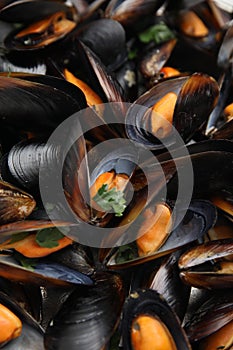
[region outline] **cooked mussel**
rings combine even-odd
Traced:
[[[126,130],[129,138],[142,144],[147,147],[156,148],[164,148],[164,146],[175,143],[173,126],[177,130],[185,142],[189,141],[197,130],[206,122],[209,115],[217,101],[219,92],[218,85],[214,79],[204,74],[196,73],[188,77],[180,77],[163,81],[141,96],[135,102],[128,110],[126,118]]]
[[[10,222],[24,219],[31,214],[36,205],[36,203],[32,196],[6,182],[0,181],[0,224],[4,224]]]
[[[22,324],[19,318],[7,308],[2,304],[0,304],[0,324],[4,326],[1,326],[1,330],[0,345],[1,347],[11,340],[16,338],[20,336],[22,329]]]
[[[164,1],[162,0],[153,1],[149,0],[143,1],[139,0],[135,1],[129,0],[125,0],[117,1],[113,0],[109,2],[109,3],[105,11],[105,15],[107,18],[111,18],[115,20],[120,22],[124,26],[130,25],[138,20],[140,20],[141,16],[144,16],[149,14],[154,13],[161,7]]]
[[[229,238],[230,239],[216,240],[199,245],[190,249],[180,257],[179,264],[179,268],[182,270],[180,274],[183,281],[199,288],[232,288],[232,269],[233,265],[232,260],[233,248],[232,246],[233,240]]]
[[[183,246],[201,238],[208,229],[215,223],[216,217],[216,211],[213,205],[206,201],[195,201],[191,203],[188,212],[180,207],[175,214],[173,212],[173,221],[171,224],[171,215],[166,207],[165,217],[160,211],[160,216],[157,220],[156,225],[152,225],[152,229],[147,232],[143,231],[141,233],[141,237],[137,238],[136,242],[132,243],[111,251],[106,258],[106,262],[108,267],[113,269],[121,267],[122,268],[133,265],[133,266],[143,262],[155,259],[168,254],[182,247]],[[132,230],[133,224],[126,232],[128,240],[129,236],[133,242],[136,237],[136,233],[140,230],[140,220],[139,223],[139,227],[137,224]],[[138,250],[138,245],[140,242],[140,238],[146,247],[149,246],[150,248],[154,246],[154,250],[146,251],[141,254]],[[163,243],[157,250],[157,244],[156,233],[161,224],[161,231]],[[176,226],[177,219],[180,224]],[[155,232],[152,231],[155,226],[156,228]],[[179,218],[183,218],[180,223]],[[151,222],[148,223],[151,227]],[[176,227],[174,230],[171,228]],[[124,254],[121,253],[122,250]],[[153,241],[154,238],[155,244]]]
[[[192,349],[176,315],[170,308],[163,296],[152,290],[147,290],[137,290],[132,292],[125,303],[123,311],[122,327],[123,345],[125,350],[163,349],[175,350],[178,349]]]
[[[165,17],[168,23],[172,28],[176,29],[179,35],[186,41],[197,48],[197,49],[207,51],[216,54],[217,51],[221,43],[221,41],[224,31],[224,26],[226,23],[226,19],[224,15],[222,10],[214,3],[206,1],[202,1],[196,4],[192,2],[181,5],[184,8],[178,9],[173,6],[173,10],[171,5],[169,11]]]
[[[29,350],[43,350],[43,330],[35,320],[18,304],[13,300],[10,299],[9,296],[1,292],[0,293],[0,304],[4,307],[8,309],[7,314],[12,313],[15,315],[11,317],[10,323],[4,323],[7,322],[3,320],[2,313],[1,316],[1,340],[4,335],[4,328],[6,324],[8,333],[10,332],[14,323],[14,319],[16,319],[14,335],[19,337],[12,338],[7,344],[1,344],[4,349],[12,350],[17,348],[18,350],[22,350],[26,348]]]
[[[68,19],[65,12],[57,12],[48,17],[43,19],[15,32],[10,33],[5,40],[5,45],[8,50],[15,50],[19,51],[28,50],[34,50],[43,48],[61,39],[71,32],[75,28],[76,24],[75,21]]]

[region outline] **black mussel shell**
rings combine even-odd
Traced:
[[[232,162],[233,142],[225,140],[208,140],[206,141],[198,142],[187,146],[190,156],[186,159],[185,157],[176,160],[176,167],[185,166],[187,159],[191,160],[193,169],[194,180],[193,193],[193,198],[204,198],[209,199],[219,192],[222,192],[223,198],[226,197],[232,198],[233,189],[232,182],[233,171],[232,166]],[[167,186],[168,194],[172,199],[176,192],[177,194],[177,176],[175,175],[171,180]],[[160,156],[163,159],[166,155],[164,154]],[[211,168],[211,174],[209,173]]]
[[[33,285],[37,285],[46,287],[51,286],[64,287],[83,284],[88,285],[92,285],[93,281],[90,277],[80,272],[60,264],[47,261],[44,262],[36,259],[33,263],[33,268],[25,268],[21,266],[13,256],[7,255],[0,255],[0,276],[17,282],[24,283],[28,283]]]
[[[164,297],[170,306],[175,312],[182,321],[188,305],[191,287],[188,286],[183,283],[182,282],[179,276],[178,260],[182,252],[181,250],[178,251],[173,253],[169,256],[164,259],[159,269],[150,276],[150,280],[146,287],[155,290]]]
[[[225,70],[231,65],[231,62],[233,54],[232,42],[233,38],[233,25],[232,21],[231,21],[223,38],[221,46],[218,53],[218,57],[217,60],[218,66]]]
[[[45,141],[40,141],[33,139],[28,140],[20,142],[12,147],[8,154],[3,157],[0,164],[0,169],[1,177],[5,180],[11,181],[12,182],[23,188],[27,188],[31,192],[38,192],[39,188],[39,172],[42,168],[46,169],[46,167],[53,166],[55,159],[60,159],[61,154],[61,150],[57,147],[52,145],[48,145]]]
[[[81,109],[86,107],[86,101],[82,92],[71,84],[57,78],[43,76],[43,83],[10,77],[1,76],[0,81],[0,95],[1,103],[0,122],[7,125],[11,125],[25,131],[32,131],[39,132],[50,130],[56,127],[66,118]],[[69,93],[69,89],[76,90],[76,95],[80,98],[75,99]]]
[[[123,310],[123,317],[121,326],[122,328],[123,346],[125,350],[133,350],[133,347],[131,343],[131,335],[132,323],[135,317],[142,315],[146,315],[148,316],[155,317],[161,321],[166,326],[172,337],[175,343],[177,349],[181,349],[186,350],[191,349],[188,339],[184,331],[181,326],[178,318],[172,310],[165,300],[162,295],[153,290],[145,290],[137,290],[132,292],[129,297],[126,301]]]
[[[91,255],[89,251],[88,252],[88,247],[81,246],[78,244],[73,244],[57,252],[53,253],[49,256],[51,261],[59,263],[71,268],[76,269],[81,272],[87,275],[91,275],[93,274],[95,269],[94,268],[93,263],[91,260]]]
[[[89,79],[90,84],[93,89],[97,92],[104,102],[119,102],[120,105],[124,100],[122,90],[119,84],[113,76],[107,72],[106,67],[95,53],[81,41],[76,43],[77,39],[75,42],[77,46],[77,52],[74,56],[76,63],[77,57],[80,59],[86,74],[86,78]],[[123,105],[122,110],[124,111]]]
[[[146,52],[140,62],[140,70],[143,75],[147,78],[151,78],[158,74],[161,69],[165,64],[169,58],[176,44],[177,40],[178,39],[171,39],[167,41],[158,45],[154,46]]]
[[[120,314],[124,299],[124,295],[122,281],[119,275],[107,273],[99,273],[96,277],[96,283],[92,286],[87,287],[81,286],[74,291],[68,298],[62,306],[49,325],[46,331],[45,338],[45,349],[50,350],[62,350],[68,346],[71,350],[79,348],[81,350],[100,350],[104,348],[110,339],[119,322]]]
[[[68,6],[65,1],[53,0],[27,0],[29,1],[21,0],[15,1],[3,1],[4,5],[1,6],[0,15],[0,19],[7,22],[22,23],[30,23],[42,19],[59,11],[63,11],[68,13],[71,15],[75,14],[74,6]]]
[[[190,249],[182,255],[179,261],[179,268],[181,269],[180,276],[184,282],[198,288],[205,288],[209,289],[213,288],[217,289],[228,288],[233,288],[232,267],[233,263],[231,257],[233,253],[233,239],[225,239],[220,240],[216,240],[199,245]]]
[[[82,27],[78,34],[79,39],[97,55],[103,63],[108,69],[108,71],[114,70],[120,66],[127,58],[126,43],[125,33],[124,29],[120,23],[111,19],[104,18],[94,21],[93,21]]]
[[[24,219],[31,214],[36,205],[36,203],[32,196],[6,182],[0,181],[0,225],[5,224],[9,222],[16,221]]]
[[[109,3],[105,11],[105,17],[111,18],[119,22],[125,26],[129,25],[135,22],[144,16],[149,14],[154,13],[161,7],[165,0],[136,0],[138,1],[130,0],[121,0],[119,1],[113,0],[109,2]]]
[[[196,311],[194,311],[189,321],[185,325],[184,327],[189,338],[191,342],[195,342],[206,337],[215,332],[233,320],[233,297],[232,290],[219,290],[221,291],[216,291],[210,295],[209,295],[208,299],[198,303],[199,305]]]
[[[220,91],[219,98],[217,103],[215,107],[211,113],[208,119],[208,120],[205,133],[207,136],[211,136],[215,134],[216,131],[218,131],[218,127],[219,123],[221,126],[221,118],[223,115],[223,111],[225,106],[226,106],[228,99],[231,95],[232,85],[232,69],[230,68],[222,73],[218,80],[219,81]]]

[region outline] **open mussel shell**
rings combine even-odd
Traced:
[[[22,331],[19,337],[12,340],[3,347],[4,349],[9,350],[13,350],[15,349],[22,350],[26,349],[31,350],[44,350],[43,341],[43,337],[44,331],[34,319],[18,304],[13,300],[11,300],[9,296],[1,292],[0,293],[0,303],[2,304],[10,310],[19,318],[22,323]]]
[[[23,79],[12,77],[1,76],[0,81],[0,85],[1,89],[0,94],[1,105],[0,122],[7,125],[11,125],[25,131],[30,131],[43,132],[53,129],[66,118],[81,109],[86,107],[86,100],[81,90],[69,83],[60,79],[46,76],[41,77],[42,81],[36,82],[36,77],[34,82],[32,76],[32,81],[27,80],[27,76],[25,73],[22,78]],[[76,90],[76,99],[68,92]]]
[[[202,238],[205,232],[206,232],[214,225],[216,218],[216,208],[209,202],[200,200],[191,202],[189,209],[185,208],[179,208],[175,214],[175,219],[173,223],[175,230],[171,229],[167,239],[161,246],[160,248],[155,251],[139,256],[138,249],[134,242],[122,248],[129,251],[129,254],[121,254],[122,247],[113,249],[106,258],[106,263],[109,268],[114,269],[137,265],[143,262],[153,260],[170,253],[194,241]],[[135,234],[135,226],[132,232],[130,227],[127,232],[129,236]],[[179,224],[176,228],[176,220],[178,220]]]
[[[220,48],[218,54],[217,62],[220,67],[225,70],[229,67],[231,63],[231,59],[233,54],[232,42],[233,38],[233,25],[232,21],[231,21],[228,28],[227,29],[222,41],[221,47]]]
[[[89,79],[90,85],[98,95],[102,98],[103,102],[119,102],[120,105],[124,100],[122,90],[120,86],[116,80],[112,75],[108,73],[106,67],[102,62],[100,58],[86,45],[80,40],[79,42],[76,38],[75,42],[76,48],[76,52],[74,52],[74,56],[75,62],[70,64],[77,64],[77,57],[78,57],[83,66],[86,75],[86,79]],[[124,106],[121,106],[121,110],[125,111]],[[123,120],[121,117],[121,123]]]
[[[65,1],[53,0],[31,0],[27,1],[23,0],[19,0],[15,1],[3,1],[4,5],[1,6],[0,15],[0,19],[7,22],[20,23],[30,23],[37,20],[42,19],[59,11],[63,11],[70,14],[70,15],[75,13],[75,9],[73,5],[68,5]]]
[[[93,265],[93,263],[91,259],[92,257],[89,251],[88,252],[88,247],[80,246],[80,245],[76,243],[69,246],[57,252],[51,254],[50,257],[50,261],[62,264],[70,268],[75,269],[87,275],[91,275],[94,273],[95,269]]]
[[[100,350],[105,348],[111,337],[119,322],[121,310],[124,300],[124,294],[122,281],[119,275],[108,273],[98,273],[95,278],[95,284],[92,286],[81,286],[74,291],[67,299],[58,312],[51,321],[46,330],[45,339],[45,349],[50,350],[61,350],[68,346],[71,350],[79,348],[81,350]]]
[[[222,11],[218,8],[216,4],[211,2],[211,4],[207,1],[203,1],[196,3],[191,1],[187,3],[183,2],[180,3],[181,7],[177,12],[177,8],[173,8],[173,10],[171,5],[165,19],[169,25],[177,31],[179,36],[193,46],[198,49],[204,51],[210,52],[216,54],[217,51],[221,43],[221,39],[223,34],[223,28],[225,24],[225,17]]]
[[[5,224],[9,222],[16,221],[24,219],[31,214],[36,205],[36,203],[32,196],[6,182],[0,181],[0,225]]]
[[[181,256],[179,260],[179,268],[181,269],[180,276],[184,282],[198,288],[207,288],[209,289],[214,288],[218,289],[227,288],[232,288],[233,286],[232,262],[233,246],[233,239],[216,240],[199,245],[190,249]]]
[[[233,144],[231,141],[223,140],[207,140],[188,145],[187,148],[190,154],[189,158],[183,157],[176,159],[176,166],[179,170],[179,166],[185,167],[187,159],[191,159],[193,168],[194,179],[193,194],[193,198],[203,198],[210,199],[220,191],[222,194],[222,198],[227,197],[232,198],[233,189],[232,184],[233,169],[231,160],[233,156]],[[177,191],[177,175],[175,175],[167,185],[168,194],[172,199]],[[162,154],[157,157],[162,160],[167,158],[168,154]],[[176,158],[176,150],[172,157]],[[210,167],[211,169],[211,177],[209,171]],[[178,157],[179,150],[177,150],[177,155]]]
[[[122,329],[123,346],[125,350],[129,350],[138,349],[132,345],[132,327],[142,336],[142,340],[144,336],[149,347],[151,342],[152,344],[156,344],[156,339],[158,332],[156,335],[156,327],[153,332],[148,330],[148,335],[144,334],[147,331],[144,329],[140,329],[140,324],[137,325],[137,320],[140,320],[140,316],[145,316],[157,320],[163,329],[166,329],[166,336],[172,338],[173,348],[170,344],[170,349],[182,349],[186,350],[191,349],[187,336],[181,326],[178,318],[164,299],[162,295],[153,290],[139,290],[141,289],[132,292],[126,301],[123,310],[123,316],[121,325]]]
[[[178,260],[182,252],[182,249],[171,254],[163,260],[161,265],[158,270],[151,274],[149,282],[146,287],[155,290],[164,297],[170,306],[175,312],[182,321],[185,314],[188,304],[190,293],[191,287],[184,284],[181,280],[179,276]]]
[[[195,73],[189,77],[185,76],[167,80],[159,83],[137,99],[133,105],[129,109],[126,116],[126,131],[129,138],[147,147],[154,149],[159,149],[175,144],[175,129],[178,132],[185,142],[188,142],[196,131],[206,122],[210,113],[216,104],[219,93],[218,84],[212,77],[201,73]],[[169,97],[170,95],[178,97],[174,102],[174,111],[169,112],[169,117],[173,119],[170,121],[162,111],[157,112],[153,112],[152,108],[158,104],[162,98]]]
[[[135,1],[131,0],[121,0],[119,1],[113,0],[109,2],[109,3],[105,11],[105,17],[114,19],[119,22],[123,25],[126,26],[130,25],[138,20],[143,16],[156,12],[163,3],[163,0],[158,0],[154,1],[150,0],[139,0]]]
[[[222,119],[227,116],[224,115],[224,109],[228,103],[226,102],[230,100],[232,93],[232,71],[231,66],[230,68],[225,70],[220,76],[218,80],[220,90],[218,102],[208,118],[208,122],[206,128],[205,134],[208,136],[210,135],[210,136],[214,135],[217,130],[223,125],[224,128],[224,126]]]
[[[216,332],[227,324],[233,321],[233,299],[232,290],[220,290],[215,292],[208,296],[208,299],[204,299],[204,301],[199,301],[199,306],[193,313],[190,319],[184,326],[186,332],[191,342],[194,343]]]
[[[99,175],[106,172],[113,170],[117,174],[125,174],[130,178],[135,170],[138,160],[139,155],[136,148],[128,146],[123,146],[116,149],[111,152],[107,152],[105,156],[102,154],[98,156],[102,159],[96,159],[91,162],[91,166],[93,167],[93,171],[91,171],[90,184],[92,185]],[[110,146],[111,148],[111,143]]]
[[[51,15],[26,27],[22,28],[16,30],[11,32],[4,40],[4,44],[7,50],[14,51],[30,51],[39,50],[49,46],[49,45],[54,44],[58,41],[62,39],[72,32],[76,26],[76,22],[68,18],[66,12],[59,11]]]
[[[22,283],[28,283],[34,285],[47,287],[56,286],[64,287],[82,284],[89,285],[93,285],[93,280],[88,276],[80,272],[60,264],[47,261],[35,261],[33,269],[28,269],[21,266],[13,256],[4,254],[6,255],[0,255],[0,276],[10,280]]]
[[[140,61],[140,70],[143,75],[147,78],[151,78],[154,77],[159,74],[159,72],[165,64],[169,58],[176,44],[177,40],[177,39],[174,38],[160,44],[156,45],[151,48],[147,50]]]

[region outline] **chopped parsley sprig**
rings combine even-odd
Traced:
[[[93,198],[94,201],[105,211],[110,211],[114,210],[115,216],[119,217],[122,216],[124,211],[126,207],[126,201],[124,197],[124,193],[122,191],[118,191],[115,187],[111,189],[108,189],[108,185],[107,184],[103,184],[101,188],[99,189],[97,193]]]

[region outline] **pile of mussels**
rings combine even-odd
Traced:
[[[233,349],[233,98],[233,14],[220,9],[213,0],[71,0],[1,0],[0,5],[0,279],[0,347],[4,349],[51,350],[77,349],[82,350],[180,350],[195,349],[200,350]]]

